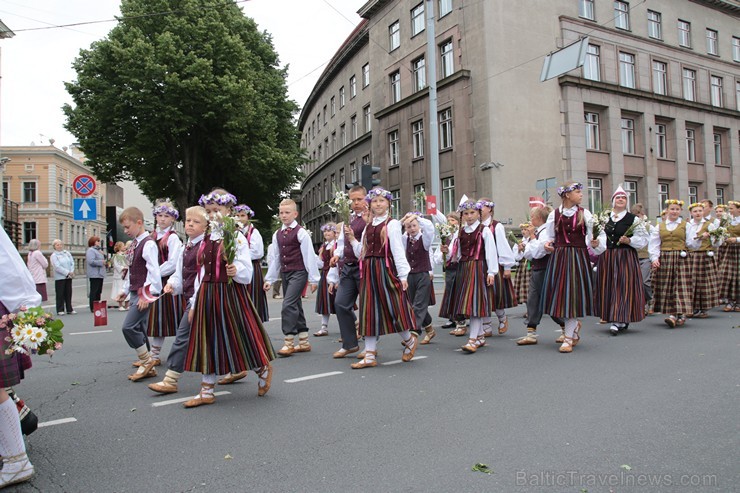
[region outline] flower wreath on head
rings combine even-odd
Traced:
[[[371,202],[374,198],[378,197],[382,197],[391,202],[393,198],[392,193],[380,187],[374,188],[369,191],[364,199],[368,202]]]
[[[255,215],[254,211],[247,205],[243,204],[240,204],[233,207],[233,212],[234,214],[243,213],[247,215],[252,219]]]
[[[571,185],[566,187],[564,186],[559,187],[557,190],[558,195],[561,197],[570,192],[572,192],[576,190],[582,190],[584,186],[580,183],[575,183]]]
[[[666,201],[665,199],[664,205],[668,206],[671,205],[678,205],[681,207],[685,206],[684,205],[684,201],[683,200],[673,199],[667,199]]]
[[[689,209],[690,212],[693,208],[698,207],[702,207],[703,209],[703,204],[699,202],[695,202],[690,205],[688,209]]]
[[[336,233],[337,229],[335,225],[327,224],[321,226],[320,230],[323,232],[329,231],[334,232]]]
[[[532,225],[528,222],[526,222],[519,225],[520,230],[521,229],[529,228]]]
[[[232,194],[229,193],[223,194],[213,192],[201,196],[198,202],[200,206],[205,206],[207,204],[215,204],[223,206],[236,205],[237,201],[236,197]]]
[[[495,208],[495,203],[491,201],[480,200],[476,203],[480,205],[479,209],[482,209],[482,207],[486,207]]]
[[[731,200],[727,202],[727,205],[733,205],[739,208],[740,208],[740,201]]]
[[[457,210],[462,213],[466,210],[475,210],[480,211],[482,207],[481,203],[479,202],[474,202],[470,201],[468,202],[464,202],[460,204],[459,205]]]
[[[164,204],[159,205],[155,206],[152,212],[155,217],[159,214],[167,214],[173,217],[177,220],[179,220],[179,212],[174,208],[168,205]]]

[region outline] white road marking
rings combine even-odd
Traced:
[[[174,404],[181,403],[189,400],[193,397],[192,396],[186,397],[174,399],[152,403],[152,407],[159,407]],[[218,396],[232,394],[228,391],[217,391],[219,392],[214,392],[213,396]]]
[[[342,371],[335,371],[333,372],[323,373],[319,374],[311,375],[306,376],[297,378],[284,380],[285,383],[295,383],[310,380],[326,377],[342,374]]]
[[[71,418],[65,418],[39,423],[38,426],[39,428],[51,426],[68,423],[75,422],[77,421],[77,419],[73,417],[69,417]]]
[[[381,365],[386,366],[402,363],[402,360],[395,360],[393,361],[392,361],[381,363]],[[415,356],[412,361],[423,359],[427,358],[429,356]]]
[[[111,330],[97,330],[97,331],[77,332],[67,334],[70,335],[83,335],[92,334],[105,333],[109,333],[113,331]]]

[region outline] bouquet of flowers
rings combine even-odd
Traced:
[[[593,214],[592,235],[594,239],[598,237],[604,229],[610,218],[611,210],[607,209]]]
[[[21,311],[17,314],[12,313],[4,315],[0,319],[0,329],[9,329],[10,335],[5,341],[11,343],[5,353],[10,354],[17,352],[24,354],[46,354],[53,355],[54,351],[61,349],[63,344],[62,329],[64,325],[61,320],[53,319],[51,314],[47,313],[40,307],[31,308],[21,307]]]
[[[426,198],[426,194],[423,187],[418,190],[418,191],[414,193],[412,201],[412,209],[419,211],[423,211],[427,209],[425,208]]]
[[[517,245],[519,242],[520,241],[516,236],[513,231],[512,232],[511,230],[507,232],[507,238],[510,243],[512,243],[512,245]]]
[[[627,230],[624,235],[626,237],[631,238],[639,228],[643,229],[644,231],[646,228],[646,224],[644,220],[637,218],[637,219]]]
[[[710,239],[714,244],[724,241],[729,237],[729,232],[726,226],[719,225],[716,229],[708,231]]]
[[[453,235],[456,228],[448,223],[436,223],[435,228],[440,237],[441,243],[446,246],[449,242],[449,240]],[[446,253],[443,253],[443,264],[446,264]]]
[[[233,264],[238,248],[238,237],[239,233],[243,227],[241,223],[231,216],[224,216],[220,213],[216,213],[216,219],[210,221],[209,226],[211,234],[222,240],[222,246],[224,258],[227,264]],[[228,283],[231,284],[233,280],[230,276]]]
[[[331,211],[337,214],[340,221],[345,224],[349,224],[349,220],[352,209],[352,202],[347,193],[339,190],[335,187],[334,199],[328,204]]]

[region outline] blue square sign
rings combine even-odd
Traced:
[[[91,221],[97,219],[97,203],[95,198],[75,198],[73,201],[73,219],[79,221]]]

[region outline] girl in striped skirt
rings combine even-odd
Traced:
[[[686,243],[689,249],[689,258],[691,262],[691,277],[693,281],[692,300],[693,318],[707,318],[709,309],[719,305],[719,287],[717,281],[718,267],[714,249],[715,245],[710,237],[709,232],[718,229],[713,220],[706,220],[703,216],[705,209],[702,203],[695,203],[690,206],[689,210],[691,217],[687,225],[687,236]]]
[[[518,242],[513,248],[515,259],[519,263],[514,280],[514,288],[518,304],[527,303],[529,283],[531,278],[531,269],[530,262],[524,256],[524,252],[526,245],[530,237],[535,228],[529,223],[524,223],[519,225],[522,235],[522,241]]]
[[[153,211],[157,226],[155,231],[151,234],[157,245],[162,286],[166,285],[168,279],[175,271],[178,259],[183,248],[182,242],[174,230],[172,225],[179,220],[179,213],[168,200],[158,200]],[[149,312],[147,335],[151,347],[150,351],[156,367],[161,364],[160,353],[165,337],[174,337],[185,307],[181,294],[164,294],[152,303]],[[140,366],[140,362],[136,361],[133,366]]]
[[[246,239],[249,246],[250,256],[253,268],[253,278],[248,287],[249,292],[256,310],[263,322],[269,321],[269,312],[266,293],[263,288],[264,278],[261,263],[265,253],[263,239],[258,229],[255,228],[251,221],[255,215],[254,211],[247,205],[241,204],[234,207],[233,211],[237,220],[244,225],[242,232]]]
[[[491,288],[499,271],[499,264],[492,232],[480,222],[480,203],[469,200],[460,204],[458,209],[462,216],[461,226],[457,234],[458,242],[454,254],[458,264],[458,270],[452,293],[453,306],[452,313],[465,317],[470,319],[470,333],[468,341],[462,348],[466,353],[475,353],[479,347],[485,346],[485,337],[483,329],[483,317],[490,317],[493,309],[493,294]]]
[[[611,323],[610,329],[611,335],[617,335],[621,330],[626,330],[630,323],[638,322],[644,319],[645,295],[637,250],[646,247],[648,242],[648,233],[639,218],[626,210],[627,204],[627,194],[620,185],[612,196],[612,208],[608,222],[604,227],[607,243],[607,250],[598,257],[596,275],[596,289],[594,293],[596,316]]]
[[[690,261],[687,257],[686,246],[687,231],[686,224],[680,216],[684,202],[676,199],[665,200],[666,209],[665,220],[658,225],[651,233],[648,246],[649,255],[654,269],[652,280],[654,303],[654,311],[669,315],[664,322],[671,328],[684,325],[686,315],[692,313],[692,299],[691,292],[693,288]]]
[[[214,189],[211,193],[202,196],[199,202],[211,216],[211,223],[204,239],[200,244],[197,259],[199,272],[196,278],[189,316],[191,327],[185,365],[185,370],[202,373],[201,391],[198,395],[183,404],[187,408],[214,403],[213,390],[217,375],[234,374],[254,369],[259,378],[257,395],[262,396],[269,390],[272,376],[271,360],[275,359],[273,347],[247,290],[247,285],[252,281],[253,269],[247,241],[240,231],[236,236],[236,254],[232,264],[227,264],[223,241],[223,234],[219,229],[222,218],[231,214],[231,207],[236,204],[236,197],[222,189]]]
[[[316,299],[315,312],[322,316],[321,329],[312,335],[319,337],[328,335],[328,326],[330,315],[336,313],[334,307],[335,293],[334,288],[328,283],[328,275],[330,268],[330,261],[334,254],[336,247],[336,241],[337,227],[335,223],[330,222],[320,227],[324,237],[324,242],[319,250],[317,258],[317,265],[320,271],[320,279]]]
[[[728,312],[733,311],[740,312],[740,201],[728,201],[728,208],[729,217],[726,219],[727,223],[728,237],[724,243],[726,247],[720,259],[721,263],[720,270],[720,293],[727,303],[723,311]]]
[[[412,331],[416,330],[414,315],[406,293],[408,276],[410,269],[402,242],[402,232],[401,223],[388,215],[392,197],[391,193],[379,187],[370,190],[366,197],[373,217],[371,221],[365,228],[361,244],[355,239],[352,244],[356,257],[360,258],[361,278],[359,292],[359,329],[365,340],[364,359],[350,366],[354,369],[359,369],[377,366],[377,341],[379,336],[398,332],[402,337],[404,348],[402,356],[402,362],[411,361],[418,346],[418,336]]]
[[[542,299],[543,313],[565,319],[565,336],[559,349],[561,353],[570,353],[580,340],[580,324],[578,317],[593,315],[592,271],[589,258],[588,245],[596,256],[600,254],[606,249],[606,236],[602,230],[597,238],[592,237],[593,218],[591,213],[580,206],[582,199],[582,184],[570,181],[558,189],[558,194],[562,199],[562,205],[548,216],[545,228],[541,236],[545,243],[545,251],[552,253],[545,274]]]

